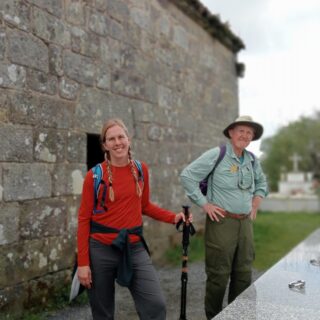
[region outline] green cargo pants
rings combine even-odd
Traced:
[[[221,222],[211,221],[207,215],[205,235],[205,261],[207,278],[205,300],[205,310],[207,319],[211,319],[222,310],[222,304],[229,278],[230,278],[229,292],[228,299],[228,303],[232,302],[235,298],[251,284],[252,263],[254,259],[254,252],[253,235],[252,220],[248,219],[240,220],[229,218],[220,219]]]

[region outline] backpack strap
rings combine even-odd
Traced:
[[[255,153],[250,152],[252,151],[247,150],[250,155],[252,156],[253,160],[251,160],[252,168],[254,168],[256,157],[254,154]]]
[[[226,144],[223,144],[219,146],[219,155],[212,170],[208,175],[206,179],[210,178],[209,177],[215,170],[224,157],[226,153]]]
[[[207,195],[208,183],[209,176],[214,173],[214,172],[216,168],[224,157],[226,153],[226,146],[227,145],[223,144],[219,146],[219,155],[215,163],[213,168],[206,178],[201,181],[200,180],[199,187],[203,195]]]
[[[134,162],[138,170],[138,179],[144,181],[144,177],[141,163],[139,160],[134,160]]]
[[[254,168],[256,160],[256,156],[251,151],[247,150],[248,152],[252,157],[251,163],[253,175],[254,175],[254,180],[256,176],[256,174]]]
[[[211,174],[216,168],[221,161],[224,157],[226,153],[226,144],[222,144],[224,145],[220,145],[220,152],[215,164],[213,170],[212,169]]]
[[[98,164],[92,168],[94,183],[94,205],[93,212],[94,214],[101,213],[105,212],[107,209],[104,204],[105,202],[107,189],[107,185],[103,179],[103,169],[101,164]],[[98,197],[101,183],[103,186],[103,192],[101,202],[100,204],[103,209],[99,210],[97,209],[98,201]]]

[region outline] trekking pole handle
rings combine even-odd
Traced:
[[[190,212],[189,214],[189,210],[190,206],[185,205],[183,206],[182,206],[184,213],[186,221],[187,222],[189,218]]]

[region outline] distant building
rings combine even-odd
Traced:
[[[273,211],[277,212],[281,211],[286,212],[320,212],[320,203],[315,191],[313,173],[309,172],[299,172],[298,163],[301,159],[300,155],[295,154],[290,158],[293,162],[293,171],[285,173],[286,172],[281,173],[281,177],[278,183],[278,192],[269,194],[267,198],[263,200],[260,209],[264,211]]]
[[[298,163],[302,158],[295,153],[291,158],[293,162],[293,171],[291,172],[281,174],[281,179],[278,184],[278,188],[279,192],[278,193],[285,196],[294,195],[314,194],[313,183],[313,172],[300,172],[298,168]]]

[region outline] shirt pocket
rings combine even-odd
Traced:
[[[248,165],[244,166],[239,168],[239,178],[238,185],[240,189],[245,189],[243,190],[250,189],[253,185],[254,180],[253,175],[252,168]]]

